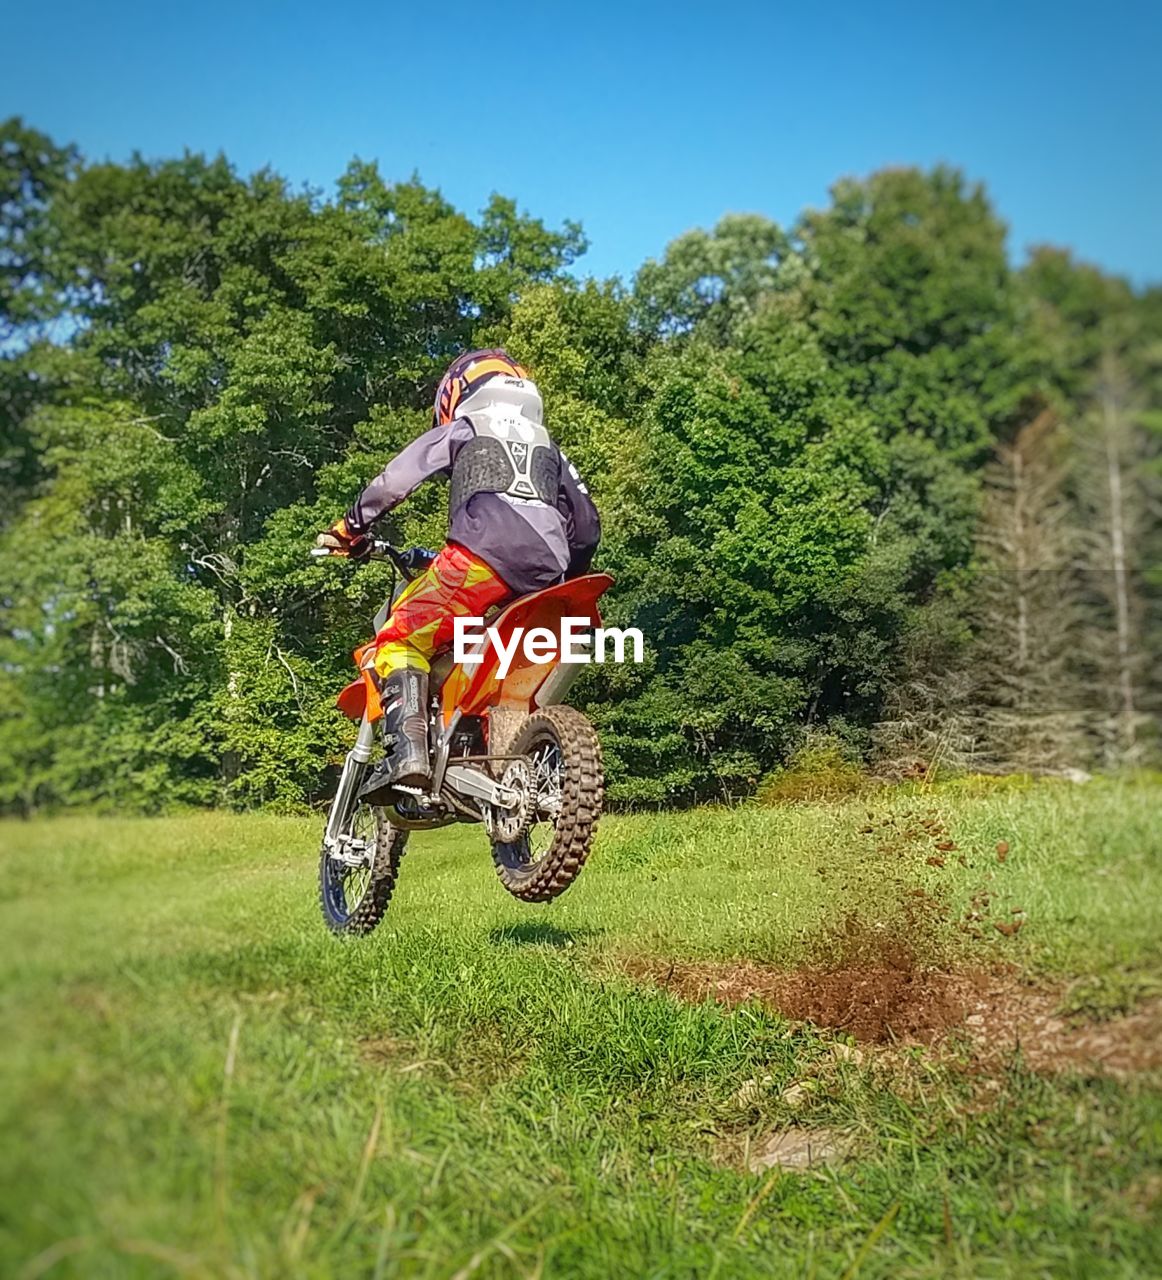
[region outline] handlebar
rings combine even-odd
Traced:
[[[436,557],[436,553],[424,548],[412,548],[402,552],[388,541],[379,539],[372,539],[370,549],[365,559],[383,560],[391,562],[400,573],[409,581],[415,578],[427,568]],[[344,553],[324,547],[313,547],[309,553],[312,558],[331,558],[350,559]]]

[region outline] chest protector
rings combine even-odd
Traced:
[[[555,505],[560,481],[560,455],[544,427],[509,405],[491,405],[465,415],[473,427],[474,437],[461,447],[452,469],[449,513],[454,512],[476,494],[482,492],[501,494],[515,500]]]

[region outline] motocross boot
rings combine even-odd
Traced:
[[[386,804],[400,798],[399,793],[391,794],[396,785],[426,790],[431,776],[428,742],[428,673],[414,668],[402,668],[384,677],[381,688],[383,741],[387,752],[387,757],[373,769],[360,790],[360,798],[372,804]]]

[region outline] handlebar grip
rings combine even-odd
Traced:
[[[412,547],[401,554],[401,560],[408,570],[415,572],[422,572],[436,559],[437,553],[422,547]]]

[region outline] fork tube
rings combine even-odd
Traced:
[[[333,841],[343,832],[352,811],[354,798],[362,779],[373,748],[375,727],[364,714],[355,744],[346,756],[335,796],[330,810],[325,836],[326,840]]]

